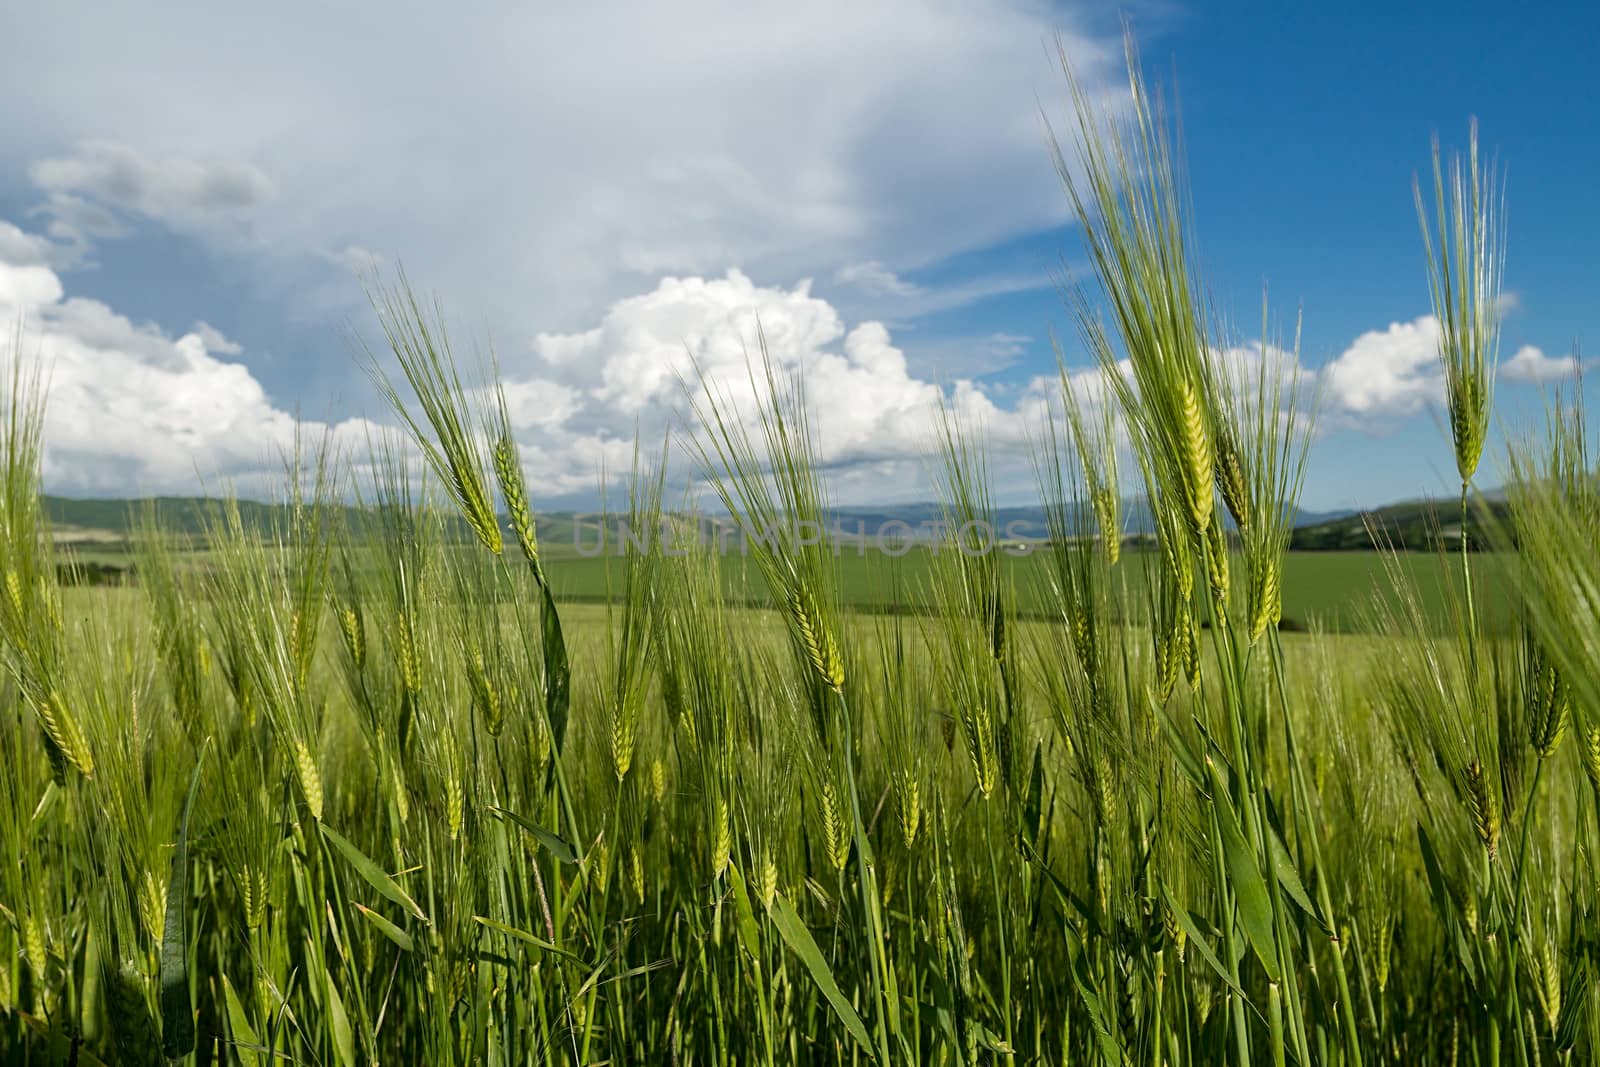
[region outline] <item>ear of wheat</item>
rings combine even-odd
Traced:
[[[1497,176],[1493,164],[1486,170],[1480,165],[1477,124],[1473,121],[1466,160],[1456,159],[1446,171],[1436,139],[1433,156],[1434,227],[1430,227],[1420,180],[1415,187],[1415,199],[1428,260],[1430,286],[1439,333],[1439,358],[1445,377],[1447,405],[1458,470],[1463,484],[1473,481],[1487,438],[1496,365],[1504,248]]]

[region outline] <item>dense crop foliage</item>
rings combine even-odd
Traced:
[[[43,390],[28,363],[13,360],[0,414],[0,1045],[36,1062],[447,1063],[1541,1063],[1591,1059],[1600,1047],[1593,983],[1600,818],[1600,502],[1580,410],[1555,402],[1546,440],[1517,447],[1509,509],[1481,526],[1511,544],[1518,596],[1491,630],[1469,547],[1439,561],[1453,625],[1440,634],[1402,563],[1373,611],[1385,643],[1367,664],[1340,659],[1349,639],[1284,639],[1285,560],[1311,426],[1297,361],[1268,334],[1250,361],[1225,358],[1195,270],[1177,160],[1159,104],[1134,74],[1131,119],[1110,123],[1081,92],[1062,169],[1096,282],[1071,292],[1084,341],[1104,371],[1099,395],[1079,395],[1068,377],[1035,454],[1052,537],[1039,566],[1011,569],[980,538],[993,513],[980,429],[942,412],[938,467],[948,540],[897,591],[920,612],[868,617],[847,610],[837,559],[819,533],[828,498],[801,388],[761,360],[746,391],[698,391],[686,450],[729,512],[752,527],[766,612],[729,602],[719,552],[640,542],[610,561],[611,605],[585,627],[553,595],[504,398],[460,376],[438,315],[401,282],[375,299],[400,374],[379,379],[406,428],[350,465],[311,442],[288,458],[286,501],[265,533],[230,503],[208,511],[196,566],[148,518],[134,590],[64,597],[39,494]],[[1427,235],[1464,510],[1489,427],[1500,249],[1492,181],[1474,157],[1439,174]],[[635,463],[625,510],[634,530],[669,525],[664,461]],[[1143,484],[1161,533],[1151,556],[1119,552],[1125,476]]]

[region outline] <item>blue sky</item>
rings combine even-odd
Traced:
[[[18,18],[18,59],[0,71],[10,108],[0,121],[0,318],[26,320],[26,345],[51,359],[50,488],[84,495],[180,492],[234,478],[245,491],[268,486],[297,411],[357,450],[382,411],[359,367],[350,333],[373,338],[359,272],[404,263],[414,282],[441,295],[462,342],[491,341],[510,382],[514,413],[543,506],[583,506],[601,470],[625,465],[635,427],[652,436],[684,417],[678,375],[695,362],[718,380],[738,382],[758,317],[780,362],[807,372],[837,496],[848,503],[926,496],[927,414],[942,395],[987,425],[1002,500],[1028,499],[1027,440],[1053,367],[1048,334],[1074,335],[1050,280],[1079,255],[1041,129],[1039,108],[1060,116],[1066,89],[1046,50],[1058,30],[1082,78],[1110,87],[1120,79],[1117,8],[1096,5],[885,3],[762,9],[705,2],[512,11],[487,5],[444,25],[419,6],[393,5],[379,33],[360,6],[286,3],[246,24],[198,4],[83,18],[41,4]],[[1465,145],[1470,116],[1506,168],[1509,228],[1500,413],[1519,429],[1566,370],[1573,342],[1594,348],[1600,228],[1600,99],[1572,48],[1600,37],[1594,9],[1520,11],[1497,5],[1350,5],[1307,12],[1274,5],[1166,5],[1129,8],[1147,70],[1180,105],[1205,282],[1247,340],[1254,339],[1264,285],[1286,326],[1303,310],[1302,363],[1324,383],[1324,411],[1303,503],[1310,508],[1355,507],[1445,490],[1453,465],[1438,419],[1426,282],[1411,187],[1437,131],[1447,150]]]

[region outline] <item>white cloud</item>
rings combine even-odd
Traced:
[[[993,445],[997,473],[1004,479],[1025,471],[1025,431],[1036,426],[1056,382],[1046,378],[1003,395],[961,378],[944,387],[913,374],[887,326],[874,320],[851,324],[807,286],[762,287],[736,269],[719,278],[665,278],[651,291],[620,300],[590,330],[538,336],[526,355],[502,359],[507,405],[538,497],[593,493],[603,470],[614,475],[628,468],[636,432],[650,449],[670,430],[695,430],[689,398],[707,386],[753,426],[756,394],[749,373],[763,335],[776,368],[803,380],[820,454],[842,499],[884,498],[886,479],[901,497],[927,496],[926,460],[936,441],[936,414],[942,401]],[[23,352],[42,355],[49,368],[45,477],[51,491],[77,493],[189,492],[224,478],[258,494],[279,487],[281,454],[294,440],[296,417],[274,401],[244,363],[242,347],[202,320],[179,337],[130,320],[103,302],[67,295],[60,277],[47,266],[0,263],[0,321],[24,321]],[[333,428],[338,442],[361,458],[369,423],[354,419]],[[1019,344],[1022,339],[1002,335],[989,339],[998,345]],[[312,438],[328,427],[307,422]]]
[[[43,306],[52,304],[59,300],[63,292],[59,278],[49,268],[39,265],[15,265],[0,261],[0,309],[9,309],[13,316],[29,316]]]
[[[257,492],[277,487],[281,479],[281,457],[294,438],[295,417],[274,405],[246,366],[219,357],[239,354],[239,347],[203,321],[176,339],[149,325],[137,325],[101,302],[65,295],[61,280],[49,267],[0,262],[0,323],[22,322],[21,358],[43,357],[49,389],[46,411],[44,475],[47,487],[55,492],[129,494],[194,491],[198,482],[226,478]],[[363,440],[363,423],[354,420],[335,428],[336,439],[354,444]],[[16,358],[7,343],[0,358]],[[312,435],[326,427],[308,423]]]
[[[842,266],[835,274],[834,279],[837,283],[855,287],[869,295],[887,295],[899,297],[910,297],[918,295],[923,291],[920,287],[903,279],[876,260]]]
[[[914,334],[905,346],[914,373],[920,373],[939,381],[983,377],[997,374],[1015,368],[1034,339],[1029,336],[998,331],[986,335],[974,336],[951,336],[924,342]],[[1002,383],[995,383],[994,388],[1003,388]]]
[[[1277,384],[1286,389],[1292,387],[1305,372],[1301,366],[1296,351],[1274,344],[1251,341],[1221,349],[1213,349],[1213,358],[1227,381],[1243,396],[1253,396],[1261,385]]]
[[[1405,323],[1393,323],[1385,329],[1369,331],[1358,336],[1345,351],[1322,366],[1321,375],[1325,402],[1334,416],[1356,421],[1411,415],[1443,397],[1442,380],[1438,365],[1437,348],[1439,334],[1437,320],[1429,314]]]
[[[8,221],[0,220],[0,263],[16,266],[37,266],[50,265],[59,254],[57,249],[47,240],[37,235],[28,233]]]
[[[938,284],[921,285],[905,279],[875,259],[845,266],[835,271],[832,278],[842,306],[871,308],[872,313],[891,322],[903,323],[928,315],[963,307],[997,296],[1046,288],[1052,284],[1047,274],[986,274]]]
[[[1509,358],[1502,361],[1498,370],[1503,379],[1511,382],[1536,384],[1570,378],[1579,371],[1579,360],[1574,356],[1557,357],[1547,356],[1538,346],[1524,345]]]
[[[292,0],[245,24],[217,7],[191,3],[100,11],[90,25],[59,5],[26,5],[7,22],[16,40],[72,40],[72,49],[19,49],[0,70],[0,91],[30,107],[0,112],[0,135],[12,159],[32,160],[59,238],[83,241],[116,234],[129,217],[149,218],[230,246],[246,230],[264,266],[292,276],[360,247],[413,264],[418,281],[494,324],[496,335],[575,329],[662,273],[718,276],[735,265],[763,278],[829,277],[840,263],[881,263],[890,276],[1065,220],[1067,213],[1041,134],[1037,101],[1065,102],[1063,81],[1044,44],[1059,27],[1083,78],[1097,84],[1121,59],[1116,37],[1086,33],[1072,11],[1023,0],[984,5],[833,1],[776,8],[707,0],[469,8],[443,20],[417,0],[388,4],[379,36],[364,8]]]
[[[96,240],[126,237],[131,231],[110,206],[63,191],[57,190],[48,193],[46,202],[36,210],[50,219],[49,230],[52,237],[66,242],[81,252],[86,252]]]
[[[1439,328],[1436,318],[1428,314],[1406,323],[1393,323],[1385,329],[1369,331],[1356,338],[1341,354],[1324,364],[1321,373],[1326,408],[1337,424],[1379,430],[1402,418],[1444,401],[1444,383],[1438,355]],[[1513,384],[1535,384],[1571,377],[1580,368],[1577,357],[1551,357],[1535,345],[1525,345],[1500,362],[1496,372],[1501,381]]]
[[[803,378],[821,455],[842,494],[882,496],[885,475],[904,496],[926,495],[925,462],[936,440],[934,419],[942,401],[995,446],[998,465],[1023,468],[1024,431],[1040,418],[1049,380],[1002,395],[962,378],[943,386],[914,374],[885,324],[874,321],[851,323],[806,284],[765,288],[737,269],[718,277],[668,277],[646,292],[619,300],[588,330],[537,335],[522,354],[501,352],[508,408],[539,497],[592,493],[603,470],[615,475],[629,466],[636,432],[650,448],[670,429],[693,429],[689,399],[705,385],[732,404],[738,418],[753,419],[755,395],[749,372],[762,336],[778,370]],[[125,494],[188,491],[226,479],[258,493],[277,488],[282,453],[294,440],[296,417],[270,397],[245,363],[243,347],[201,319],[179,337],[131,320],[101,301],[69,295],[57,273],[45,265],[0,261],[0,321],[24,321],[23,352],[41,354],[49,366],[45,476],[52,492]],[[339,442],[361,455],[368,423],[355,419],[334,428]],[[1026,339],[998,334],[986,341],[1003,349]],[[328,427],[310,422],[304,428],[313,438]]]
[[[318,253],[322,258],[350,274],[362,277],[374,274],[387,269],[389,265],[385,258],[366,248],[356,245],[348,245],[336,251]]]
[[[201,341],[208,352],[227,355],[240,355],[243,350],[242,346],[226,337],[222,332],[201,319],[194,324],[192,331]]]
[[[545,494],[593,490],[601,463],[614,472],[627,466],[636,428],[648,445],[673,425],[693,430],[692,402],[707,386],[752,427],[759,385],[752,387],[749,361],[760,359],[759,337],[779,373],[802,377],[821,461],[830,466],[838,493],[884,493],[885,478],[895,493],[927,493],[921,470],[935,441],[935,419],[942,399],[995,446],[998,462],[1022,465],[1025,430],[1038,420],[1048,381],[1028,386],[1007,405],[972,380],[957,379],[946,389],[913,373],[886,325],[872,320],[849,326],[833,305],[817,296],[806,282],[790,288],[759,286],[745,273],[733,269],[721,277],[664,278],[652,291],[617,301],[593,328],[572,333],[539,335],[530,358],[517,366],[502,360],[513,417],[533,458],[529,474]]]
[[[616,474],[629,466],[636,431],[650,448],[672,427],[692,426],[690,397],[707,384],[748,420],[755,406],[749,368],[761,335],[778,370],[803,377],[822,459],[840,501],[927,497],[927,461],[936,438],[936,413],[943,402],[987,440],[997,485],[1004,491],[1028,491],[1028,440],[1060,398],[1055,374],[1010,386],[987,386],[961,374],[935,375],[909,361],[889,325],[873,320],[852,322],[806,282],[787,287],[758,285],[747,273],[732,268],[720,276],[665,277],[647,291],[617,300],[586,329],[536,334],[526,348],[500,348],[508,404],[538,497],[592,493],[603,470]],[[180,337],[130,320],[102,302],[67,295],[60,274],[41,262],[40,239],[17,229],[0,248],[0,321],[26,321],[25,350],[42,352],[51,364],[47,476],[55,491],[124,493],[193,490],[197,478],[230,477],[265,489],[279,484],[279,454],[294,439],[295,419],[247,368],[241,346],[201,319]],[[1434,320],[1428,316],[1362,334],[1321,370],[1325,411],[1339,424],[1375,428],[1441,398]],[[1539,380],[1571,371],[1573,364],[1526,346],[1502,365],[1508,381]],[[1218,353],[1227,366],[1248,377],[1267,360],[1292,371],[1294,353],[1250,343]],[[1097,368],[1070,370],[1069,386],[1089,407],[1109,403],[1107,384]],[[975,360],[1013,358],[1028,337],[1000,333],[971,339]],[[338,439],[360,454],[368,423],[355,419],[334,428]]]

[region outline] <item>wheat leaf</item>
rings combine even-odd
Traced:
[[[861,1018],[841,991],[818,945],[790,902],[780,892],[774,898],[769,910],[769,916],[780,935],[805,966],[851,1036],[872,1059],[876,1060],[869,1035]]]
[[[187,958],[188,826],[199,783],[205,747],[192,773],[186,798],[168,885],[159,970],[163,1052],[169,1059],[184,1057],[194,1050],[196,1037],[194,1020],[190,998]]]

